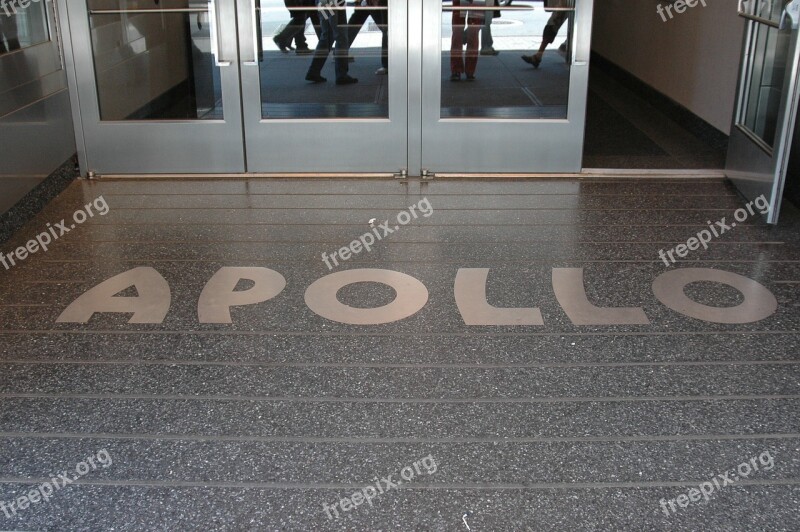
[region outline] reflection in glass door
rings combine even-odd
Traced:
[[[800,41],[797,36],[800,23],[800,0],[741,0],[740,14],[747,22],[743,52],[736,111],[730,139],[726,172],[743,194],[751,200],[763,195],[770,201],[771,209],[767,216],[769,224],[777,222],[800,92],[798,72],[800,59]]]
[[[590,54],[593,0],[551,0],[547,2],[518,0],[511,4],[494,0],[446,0],[423,3],[422,167],[436,173],[529,172],[578,172],[581,168]]]

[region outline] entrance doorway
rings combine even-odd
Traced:
[[[69,3],[67,20],[75,69],[74,104],[80,107],[79,141],[83,170],[99,174],[298,173],[490,173],[578,172],[581,168],[594,0],[528,1],[459,1],[385,0],[309,7],[298,2],[288,8],[282,0],[118,2],[113,9],[102,0]],[[311,66],[319,39],[313,19],[348,27],[351,58],[338,65],[359,83],[336,84],[335,52],[317,73]],[[543,30],[554,19],[562,19],[549,50],[536,69],[522,59],[539,47]],[[308,15],[296,32],[286,25]]]

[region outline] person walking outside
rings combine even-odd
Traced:
[[[461,80],[461,75],[465,73],[467,81],[474,81],[477,67],[479,51],[479,35],[483,20],[483,13],[454,10],[452,17],[452,31],[450,57],[451,74],[450,81],[457,82]],[[476,5],[473,0],[453,0],[453,7]],[[463,49],[465,32],[466,34],[466,54]]]

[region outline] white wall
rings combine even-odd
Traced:
[[[725,133],[729,135],[734,103],[744,25],[743,21],[737,14],[737,2],[733,0],[706,0],[707,6],[700,4],[664,22],[657,12],[657,5],[667,5],[667,0],[595,0],[595,14],[593,50],[667,96],[673,99]]]

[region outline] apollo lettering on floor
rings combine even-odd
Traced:
[[[409,318],[428,304],[428,291],[423,283],[408,274],[384,269],[351,269],[330,274],[312,283],[305,292],[305,303],[314,312],[325,319],[349,325],[381,325]],[[665,306],[682,315],[712,323],[743,324],[763,320],[776,312],[778,304],[772,292],[759,283],[736,273],[711,268],[683,268],[661,273],[652,284],[653,295]],[[150,267],[138,267],[122,273],[90,289],[70,304],[56,320],[60,323],[88,323],[95,313],[131,313],[130,324],[162,324],[171,308],[172,297],[169,284],[159,272]],[[197,308],[199,322],[205,324],[232,324],[231,308],[264,303],[279,296],[288,284],[279,272],[263,267],[223,267],[209,280],[199,296]],[[504,308],[493,306],[487,301],[486,288],[490,269],[463,268],[458,270],[454,282],[455,301],[465,324],[471,326],[544,326],[544,319],[539,308]],[[583,268],[553,268],[552,285],[556,299],[574,325],[585,326],[620,325],[646,325],[651,322],[641,307],[598,307],[587,298]],[[345,286],[365,282],[384,284],[394,289],[397,295],[391,303],[375,308],[356,308],[338,301],[337,294]],[[742,303],[731,307],[714,307],[693,300],[685,293],[685,286],[696,282],[718,283],[732,287],[742,294]],[[136,297],[115,296],[132,287],[138,292]],[[249,281],[247,290],[236,290],[242,281]]]

